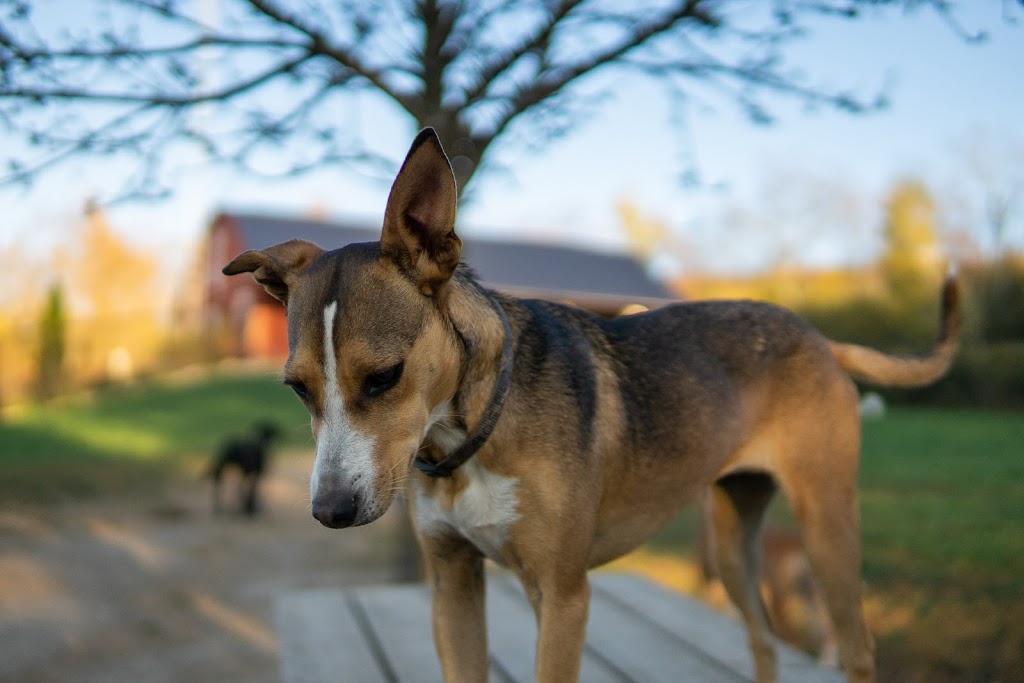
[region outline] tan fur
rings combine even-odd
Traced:
[[[636,548],[680,510],[710,489],[708,516],[719,574],[746,623],[759,682],[776,680],[774,643],[759,589],[758,542],[763,512],[778,487],[789,499],[832,619],[848,678],[866,682],[874,677],[873,644],[862,615],[856,477],[860,440],[857,391],[846,371],[884,383],[925,382],[944,372],[953,355],[958,314],[954,281],[947,284],[943,333],[938,348],[919,358],[900,358],[826,340],[805,323],[779,308],[748,302],[682,305],[605,322],[573,308],[485,293],[458,263],[462,245],[454,231],[454,177],[434,133],[419,134],[391,190],[380,244],[354,245],[330,253],[295,242],[241,255],[225,268],[225,273],[252,272],[288,305],[290,356],[284,374],[310,408],[320,456],[336,463],[313,499],[314,517],[332,528],[367,523],[380,516],[403,485],[411,508],[432,589],[434,637],[446,681],[486,681],[483,552],[516,572],[535,611],[538,623],[537,680],[562,683],[578,677],[589,599],[588,569]],[[415,457],[437,463],[478,427],[497,390],[506,329],[494,306],[506,317],[514,352],[512,380],[498,420],[469,465],[436,480],[409,466]],[[345,453],[320,452],[320,435],[328,423],[351,431],[331,439],[360,446],[352,460],[366,471],[349,472]],[[343,415],[323,415],[326,394],[345,407]],[[324,387],[324,366],[336,363],[338,387]],[[373,389],[382,372],[402,366],[384,390]]]
[[[949,277],[943,291],[943,312],[942,329],[940,333],[941,342],[926,355],[914,358],[895,357],[861,345],[829,341],[829,347],[841,367],[857,379],[885,386],[915,387],[927,385],[939,379],[947,370],[958,348],[960,288],[954,278]]]

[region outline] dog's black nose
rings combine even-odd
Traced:
[[[358,495],[348,490],[343,490],[336,493],[324,495],[318,495],[312,506],[312,512],[315,519],[328,528],[336,529],[345,528],[351,526],[355,520],[358,512]]]

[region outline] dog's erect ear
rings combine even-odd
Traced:
[[[297,275],[306,269],[324,250],[312,242],[298,239],[294,239],[262,250],[251,250],[244,252],[223,267],[222,272],[226,275],[233,275],[251,271],[255,280],[263,286],[269,294],[287,304],[288,290]]]
[[[462,243],[454,231],[457,191],[454,176],[449,162],[433,129],[427,127],[416,137],[391,189],[385,213],[380,252],[412,277],[424,294],[430,295],[450,278],[459,262]]]

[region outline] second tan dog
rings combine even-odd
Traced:
[[[588,570],[636,548],[710,485],[718,573],[745,620],[760,682],[776,676],[774,643],[758,589],[757,546],[763,512],[778,488],[788,497],[827,601],[849,679],[868,680],[874,676],[873,643],[862,614],[856,478],[860,441],[857,392],[850,375],[878,384],[907,386],[928,383],[945,373],[956,348],[958,311],[956,282],[945,285],[941,339],[933,350],[919,357],[898,357],[826,339],[800,318],[776,306],[750,302],[688,303],[609,320],[558,303],[510,298],[482,288],[460,262],[461,240],[454,234],[457,186],[437,136],[428,128],[417,137],[390,191],[380,241],[330,251],[300,240],[241,254],[224,268],[226,275],[249,272],[287,306],[290,354],[283,374],[311,414],[317,448],[311,480],[312,514],[334,529],[377,520],[403,488],[409,500],[433,595],[434,636],[446,681],[485,681],[488,672],[483,560],[487,556],[516,572],[535,610],[539,628],[536,670],[538,680],[561,683],[578,678],[589,600]]]
[[[767,524],[760,529],[759,561],[761,585],[766,596],[767,610],[774,633],[789,644],[817,652],[819,663],[832,667],[838,666],[838,649],[821,589],[811,567],[799,535],[793,529]],[[702,515],[700,532],[697,541],[697,551],[699,574],[705,594],[710,595],[718,576],[714,555],[714,540],[709,517]],[[708,505],[702,504],[702,511]]]

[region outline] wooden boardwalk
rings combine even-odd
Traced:
[[[420,583],[339,590],[329,589],[295,591],[281,596],[274,605],[276,626],[281,640],[281,677],[287,682],[351,681],[357,683],[391,682],[430,683],[442,680],[431,634],[429,589]],[[735,620],[632,574],[596,573],[591,576],[592,596],[581,682],[634,681],[645,683],[691,681],[702,683],[750,681],[754,674],[743,627]],[[533,613],[518,583],[506,574],[488,575],[487,616],[492,681],[533,681],[536,626]],[[840,681],[841,675],[797,651],[779,643],[780,681]]]

